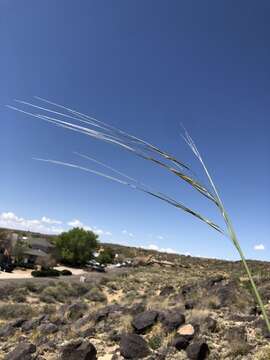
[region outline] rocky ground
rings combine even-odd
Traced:
[[[250,287],[240,263],[233,263],[184,257],[169,259],[175,261],[175,267],[166,267],[162,265],[141,266],[118,272],[96,277],[89,274],[85,283],[80,283],[77,278],[42,281],[23,281],[2,283],[0,287],[0,359],[11,360],[55,360],[81,360],[99,359],[103,360],[138,359],[222,359],[246,359],[265,360],[270,359],[270,341],[262,317],[254,302]],[[251,265],[267,308],[270,297],[270,264],[254,262]]]

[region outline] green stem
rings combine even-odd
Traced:
[[[235,245],[240,256],[245,269],[247,274],[253,290],[257,301],[259,305],[261,310],[269,332],[270,334],[270,322],[264,306],[263,302],[259,293],[256,285],[254,281],[253,277],[249,268],[246,260],[242,250],[234,232],[233,231],[233,236],[232,240]]]
[[[262,312],[267,328],[270,334],[270,322],[267,314],[262,300],[249,268],[243,252],[241,248],[235,232],[231,221],[226,211],[217,189],[213,181],[203,160],[200,154],[196,148],[197,156],[202,165],[210,183],[216,195],[219,209],[225,221],[230,237],[240,256],[246,272],[248,276],[250,282],[255,295],[255,297]]]

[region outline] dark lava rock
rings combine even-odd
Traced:
[[[179,335],[177,336],[173,339],[173,340],[171,345],[175,347],[178,350],[183,350],[187,348],[189,344],[189,341],[183,336]]]
[[[42,315],[34,319],[26,321],[22,324],[21,329],[24,331],[29,331],[35,328],[41,324],[41,322],[47,317],[44,315]]]
[[[63,346],[62,347],[60,357],[61,360],[95,360],[97,359],[96,355],[97,353],[96,349],[93,344],[86,340],[81,339],[78,339],[71,341]]]
[[[82,302],[80,303],[75,303],[69,306],[67,310],[67,315],[68,319],[73,320],[77,320],[83,317],[85,313],[88,308],[87,304],[86,304]]]
[[[212,332],[216,332],[217,328],[217,321],[211,317],[210,316],[205,319],[205,326],[208,331]]]
[[[151,327],[156,321],[158,316],[158,312],[149,310],[150,311],[146,311],[137,315],[133,318],[132,325],[138,333],[143,333]]]
[[[185,297],[196,289],[197,286],[194,284],[190,284],[192,285],[184,285],[181,290],[182,295]]]
[[[43,324],[38,327],[37,329],[45,335],[56,333],[58,330],[58,326],[54,325],[56,324],[50,323],[46,323],[48,324]]]
[[[140,336],[136,334],[126,334],[121,337],[120,346],[120,353],[124,358],[129,359],[140,359],[145,357],[149,355],[150,351],[148,346],[145,340]]]
[[[162,288],[159,295],[162,296],[167,296],[173,294],[175,291],[174,287],[169,285],[170,286],[164,286],[166,287]]]
[[[209,354],[209,349],[208,345],[204,342],[203,341],[199,341],[191,344],[187,347],[186,352],[189,359],[194,360],[202,360],[207,359],[207,358]]]
[[[195,305],[193,301],[186,301],[185,304],[185,308],[186,310],[190,310],[194,308]]]
[[[112,330],[109,334],[109,339],[114,342],[119,342],[121,339],[121,334],[118,334],[120,333],[116,330]]]
[[[116,304],[112,304],[114,305],[109,305],[104,307],[100,309],[94,314],[93,315],[93,320],[96,322],[102,321],[102,320],[106,319],[109,315],[117,313],[120,313],[125,310],[123,306]]]
[[[20,343],[16,348],[5,356],[4,360],[29,360],[33,359],[33,353],[37,352],[36,351],[36,346],[30,343]]]
[[[131,315],[135,315],[137,314],[145,311],[146,307],[145,303],[141,302],[140,303],[136,303],[129,308],[129,312]]]
[[[212,287],[224,281],[222,280],[225,280],[225,277],[222,275],[217,275],[215,276],[210,278],[206,280],[204,286],[205,284],[205,288],[207,288],[207,289]]]
[[[160,320],[164,326],[167,331],[171,331],[175,330],[179,327],[185,323],[185,317],[179,310],[175,309],[174,309],[161,314],[160,315]]]
[[[19,318],[14,320],[11,322],[11,323],[13,327],[18,328],[22,326],[22,325],[26,320],[27,319]]]
[[[8,324],[2,325],[0,328],[0,338],[5,338],[11,336],[15,333],[15,327],[11,324],[10,323]]]
[[[84,338],[86,338],[93,337],[96,333],[95,327],[94,329],[91,325],[90,327],[88,327],[85,329],[79,332],[79,335]]]
[[[261,311],[260,307],[259,307],[255,305],[256,306],[252,306],[250,309],[249,314],[254,316],[261,315],[262,311]]]

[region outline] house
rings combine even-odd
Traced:
[[[24,264],[29,264],[33,265],[36,264],[38,258],[45,258],[50,256],[54,252],[55,247],[47,238],[43,237],[24,236],[13,231],[8,237],[2,247],[2,256],[0,256],[0,267],[3,262],[5,263],[4,251],[8,253],[13,262],[17,261]]]
[[[34,264],[36,263],[38,258],[44,258],[48,257],[52,254],[53,250],[55,247],[52,243],[45,238],[37,237],[25,237],[21,240],[23,240],[24,246],[22,257],[23,259],[23,263],[28,264]]]

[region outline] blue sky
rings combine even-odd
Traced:
[[[114,2],[99,0],[77,2],[69,0],[47,1],[14,1],[0,0],[0,37],[1,45],[0,68],[0,135],[1,188],[0,224],[52,231],[80,224],[98,231],[102,240],[148,247],[169,248],[182,253],[232,259],[239,258],[230,242],[194,218],[150,197],[93,175],[32,160],[32,156],[69,161],[76,161],[73,151],[83,152],[151,185],[157,190],[165,191],[179,200],[222,224],[215,208],[193,190],[166,172],[115,147],[50,125],[4,108],[15,98],[32,101],[32,96],[38,95],[87,113],[160,146],[190,164],[198,173],[202,170],[181,138],[180,122],[184,123],[195,140],[217,184],[248,258],[266,259],[270,258],[269,191],[270,177],[269,154],[270,109],[269,100],[270,92],[269,1],[233,1],[134,1],[118,0]],[[255,250],[257,244],[263,250]]]

